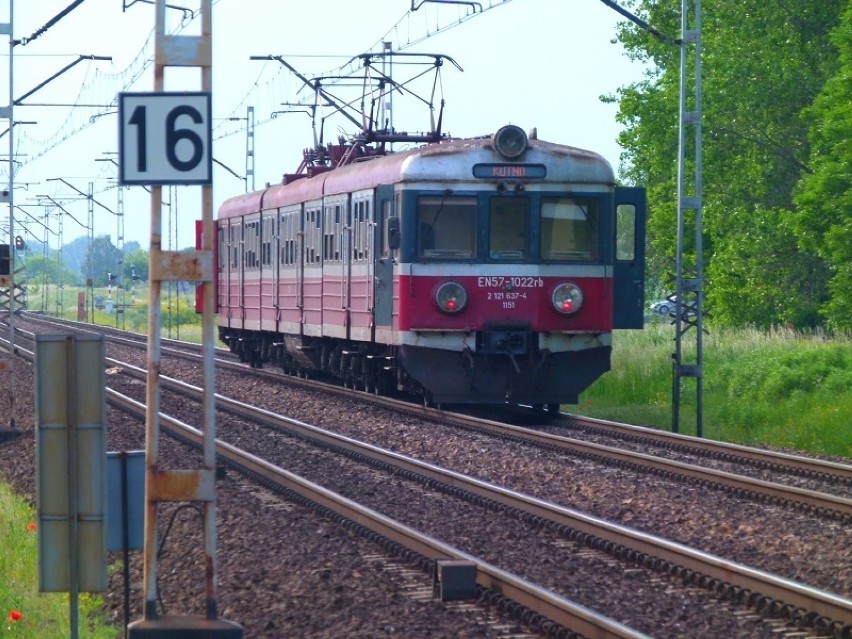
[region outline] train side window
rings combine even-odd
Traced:
[[[279,262],[282,266],[295,264],[295,245],[298,234],[298,227],[299,215],[295,212],[289,212],[280,214],[279,225]]]
[[[439,259],[469,259],[474,257],[477,251],[476,232],[477,197],[432,196],[425,196],[418,199],[417,220],[417,257]]]
[[[525,198],[509,197],[495,197],[491,199],[489,218],[489,258],[500,260],[518,260],[527,259],[528,253],[529,200]]]
[[[593,260],[598,258],[598,209],[596,201],[570,198],[543,198],[541,206],[541,255],[543,260]]]
[[[324,261],[340,261],[340,249],[341,209],[340,205],[330,205],[325,208],[323,231],[323,247],[322,256]]]
[[[245,246],[244,257],[246,269],[256,269],[259,265],[258,252],[259,254],[259,243],[260,221],[252,221],[245,224]]]
[[[305,250],[304,259],[305,264],[320,263],[322,256],[322,217],[320,209],[310,209],[305,211],[305,237],[304,246]]]
[[[353,260],[360,261],[368,259],[369,255],[369,245],[368,241],[370,228],[369,221],[369,216],[370,202],[367,200],[362,200],[354,204],[352,227],[352,254]]]
[[[231,248],[231,253],[230,266],[232,270],[236,270],[239,266],[239,246],[237,239],[238,226],[235,224],[229,225],[229,244]]]
[[[616,259],[623,261],[631,261],[635,259],[636,251],[636,209],[635,205],[629,204],[619,204],[616,209]]]
[[[261,264],[264,266],[270,266],[272,262],[272,241],[275,217],[267,216],[262,220],[261,227],[261,243],[260,247],[261,259]]]

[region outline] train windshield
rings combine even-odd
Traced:
[[[476,231],[477,199],[473,197],[429,197],[420,197],[418,203],[417,250],[418,256],[422,258],[453,259],[470,259],[476,257]]]
[[[543,260],[593,260],[598,258],[598,235],[599,231],[597,202],[593,200],[583,200],[572,198],[543,198],[541,206],[541,254]]]
[[[529,200],[525,198],[507,197],[498,197],[491,200],[489,219],[489,258],[497,260],[523,260],[527,258],[528,252]]]

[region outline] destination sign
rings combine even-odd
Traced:
[[[545,165],[541,164],[487,163],[482,163],[473,165],[473,177],[480,178],[537,179],[541,179],[546,177],[547,170]]]

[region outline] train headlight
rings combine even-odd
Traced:
[[[438,308],[442,311],[449,314],[454,314],[460,312],[466,305],[468,297],[467,293],[463,286],[456,282],[451,281],[443,283],[439,286],[435,294],[435,298]]]
[[[520,157],[527,148],[528,140],[526,133],[519,127],[515,125],[508,125],[501,127],[492,137],[494,147],[504,158],[513,159]]]
[[[552,303],[556,311],[562,314],[569,315],[577,312],[583,304],[583,294],[579,287],[572,283],[562,283],[555,288],[552,294]]]

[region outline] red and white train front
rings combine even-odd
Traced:
[[[615,187],[611,166],[596,153],[528,138],[520,128],[509,125],[490,137],[447,141],[360,162],[226,201],[220,210],[219,322],[221,338],[252,362],[275,361],[288,370],[323,370],[369,389],[397,388],[417,392],[435,403],[525,404],[548,406],[577,402],[578,395],[610,367],[612,328],[642,328],[644,255],[644,190]]]

